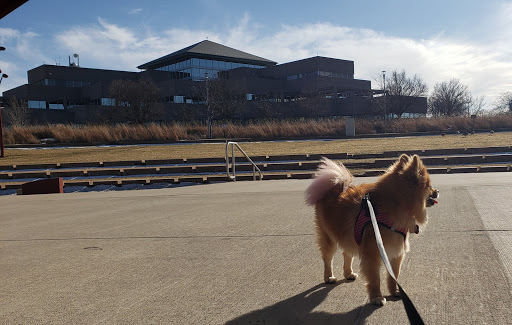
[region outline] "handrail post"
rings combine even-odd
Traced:
[[[236,181],[235,161],[234,148],[234,144],[233,142],[231,146],[232,152],[231,151],[232,157],[232,164],[233,176],[233,180]]]
[[[234,152],[234,149],[235,145],[251,164],[252,164],[253,168],[253,180],[256,180],[256,170],[257,170],[259,174],[260,180],[262,180],[263,176],[260,169],[236,142],[226,142],[225,154],[226,167],[226,171],[227,175],[231,180],[236,181],[236,160]],[[233,174],[231,176],[229,164],[229,147],[231,144],[231,162]]]

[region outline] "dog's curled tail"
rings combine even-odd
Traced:
[[[314,205],[325,197],[329,191],[336,187],[338,188],[340,193],[347,190],[348,186],[353,182],[353,175],[346,168],[343,164],[339,164],[327,158],[322,158],[321,162],[319,165],[313,181],[306,190],[305,195],[305,200],[307,204]]]

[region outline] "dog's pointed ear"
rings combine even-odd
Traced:
[[[404,154],[402,154],[399,158],[399,164],[400,166],[404,166],[405,164],[409,162],[410,158],[408,155]]]
[[[404,168],[407,164],[409,162],[410,158],[408,155],[404,154],[403,153],[391,168],[391,171],[394,172],[398,172],[404,169]]]
[[[406,168],[407,171],[412,173],[416,175],[418,175],[424,170],[424,166],[422,161],[421,160],[417,154],[413,155],[407,167]]]

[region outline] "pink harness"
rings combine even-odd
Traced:
[[[371,219],[366,196],[362,199],[361,208],[355,223],[354,230],[354,237],[357,244],[360,245],[362,241],[363,234],[366,226],[371,223]],[[407,231],[405,228],[395,228],[386,216],[386,214],[380,209],[372,202],[372,203],[377,221],[378,224],[383,226],[393,231],[402,235],[405,242]]]

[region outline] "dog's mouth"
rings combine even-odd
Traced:
[[[426,206],[429,207],[430,207],[438,203],[438,201],[436,200],[439,196],[439,192],[440,191],[436,190],[431,193],[431,194],[426,200]]]
[[[426,206],[429,207],[430,207],[438,203],[438,201],[431,197],[430,197],[428,198],[427,198],[426,202]]]

